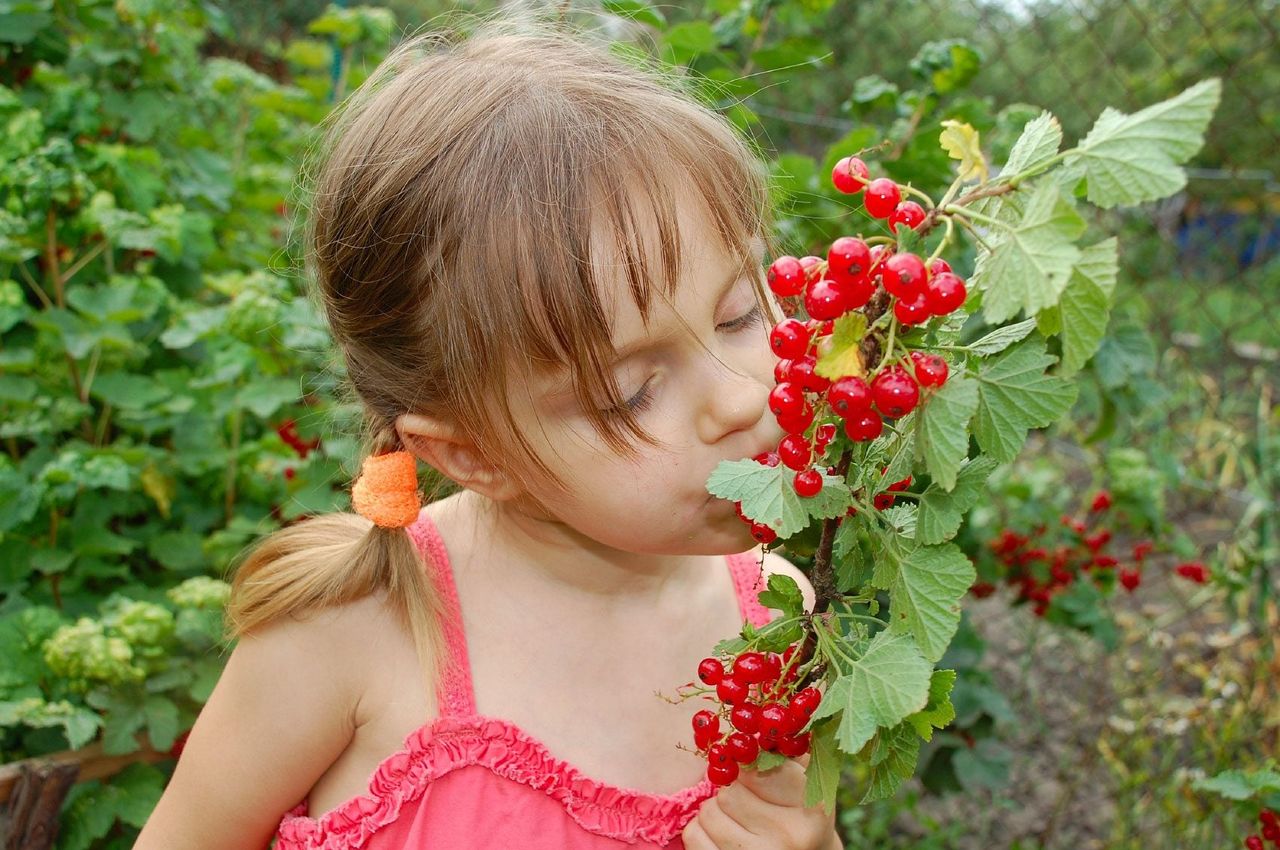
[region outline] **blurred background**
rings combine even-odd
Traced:
[[[1211,75],[1223,79],[1224,95],[1182,192],[1159,203],[1104,213],[1085,205],[1095,239],[1118,234],[1122,259],[1111,322],[1084,371],[1077,406],[990,480],[991,495],[968,514],[958,541],[979,568],[958,636],[939,666],[958,670],[955,723],[923,748],[916,775],[891,799],[863,801],[866,777],[851,769],[842,784],[840,823],[848,848],[1243,848],[1264,805],[1280,809],[1280,663],[1277,379],[1280,374],[1280,22],[1275,0],[1063,0],[1059,2],[736,0],[665,5],[623,0],[515,4],[398,2],[375,4],[28,0],[0,5],[0,660],[0,817],[16,847],[129,848],[163,788],[183,740],[226,659],[220,616],[234,559],[263,532],[314,513],[348,509],[359,413],[302,275],[299,236],[306,205],[298,174],[324,117],[405,32],[428,26],[468,27],[467,12],[559,16],[607,35],[621,54],[638,51],[684,67],[698,94],[736,124],[769,163],[788,252],[823,254],[831,239],[871,225],[829,182],[835,160],[864,149],[872,170],[939,196],[955,173],[936,136],[944,118],[975,126],[993,163],[1001,163],[1026,121],[1050,109],[1073,145],[1106,107],[1133,113]],[[1046,596],[1018,577],[1049,570],[1053,553],[1082,541],[1118,578],[1092,590]],[[952,265],[972,271],[972,246],[961,244]],[[33,837],[57,825],[53,844]]]

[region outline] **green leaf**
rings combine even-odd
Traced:
[[[1057,360],[1045,352],[1045,340],[1041,337],[1033,337],[982,366],[979,372],[979,404],[973,424],[973,432],[981,448],[1000,462],[1010,462],[1022,447],[1031,428],[1046,427],[1069,410],[1076,398],[1078,386],[1069,380],[1045,374],[1045,369]]]
[[[1063,377],[1071,376],[1084,366],[1097,350],[1104,336],[1117,274],[1117,241],[1114,237],[1082,250],[1081,261],[1076,265],[1058,306],[1039,314],[1041,333],[1058,333],[1062,341],[1062,355],[1057,374]]]
[[[890,592],[890,631],[911,634],[927,661],[935,662],[942,657],[959,624],[962,598],[977,577],[974,565],[959,548],[951,544],[938,546],[922,546],[909,553],[902,563]]]
[[[264,419],[271,417],[279,408],[296,400],[301,395],[297,379],[279,377],[255,380],[242,387],[237,395],[237,404],[248,409],[257,416]]]
[[[122,372],[108,372],[100,375],[94,379],[90,387],[91,395],[124,410],[144,410],[168,398],[170,394],[168,389],[149,376],[130,374]]]
[[[956,534],[964,514],[976,504],[984,489],[985,482],[997,465],[995,460],[987,456],[981,456],[970,461],[959,471],[954,488],[949,492],[934,482],[922,495],[918,505],[915,540],[921,545],[930,545],[944,542]]]
[[[955,486],[957,471],[966,456],[968,448],[968,424],[978,406],[978,384],[966,375],[955,375],[921,404],[917,432],[917,450],[923,457],[930,475],[945,489],[949,490]]]
[[[767,590],[760,592],[758,597],[760,604],[768,608],[782,611],[785,617],[796,617],[804,613],[803,595],[798,585],[792,577],[783,574],[775,573],[770,575]]]
[[[799,497],[794,488],[794,471],[780,464],[772,468],[746,458],[746,460],[720,462],[707,481],[708,492],[720,498],[741,502],[743,513],[754,520],[768,525],[782,538],[791,537],[807,526],[812,518],[825,519],[843,516],[852,503],[852,496],[846,483],[842,478],[822,472],[823,488],[818,494],[809,498]]]
[[[845,761],[836,745],[835,739],[837,724],[835,720],[828,720],[814,724],[811,729],[810,749],[811,757],[805,774],[806,778],[804,807],[808,808],[820,803],[827,811],[834,811],[841,773]]]
[[[1094,368],[1103,386],[1108,389],[1115,389],[1128,383],[1133,377],[1149,374],[1154,369],[1156,353],[1154,341],[1143,327],[1127,319],[1116,325],[1102,341],[1094,356]]]
[[[1006,180],[1018,174],[1041,166],[1058,153],[1062,139],[1062,129],[1057,119],[1049,111],[1044,111],[1036,118],[1026,123],[1021,134],[1010,151],[1008,159],[1001,171],[1000,176]]]
[[[907,722],[911,724],[920,737],[927,741],[931,740],[934,728],[943,729],[955,719],[956,715],[950,696],[956,680],[956,670],[934,670],[930,682],[929,702],[925,709],[908,717]]]
[[[860,805],[893,797],[904,782],[914,774],[919,755],[921,741],[910,723],[903,722],[890,729],[883,730],[877,734],[870,748],[870,763],[871,767],[867,790],[859,802]]]
[[[866,373],[859,352],[859,346],[865,336],[867,325],[865,314],[852,310],[834,321],[832,334],[820,341],[814,371],[818,375],[833,381],[846,376],[865,377]]]
[[[158,695],[151,695],[146,699],[145,710],[148,737],[152,747],[160,751],[167,751],[173,744],[179,732],[180,719],[177,707],[169,698]]]
[[[931,667],[909,635],[893,634],[885,628],[875,635],[866,651],[847,674],[841,676],[831,685],[814,716],[815,721],[840,712],[840,721],[836,736],[840,749],[851,755],[857,754],[879,727],[891,727],[927,705]]]
[[[640,0],[603,0],[601,5],[603,10],[620,17],[627,18],[655,27],[665,26],[666,20],[661,11]]]
[[[995,789],[1007,786],[1008,780],[1009,766],[1012,760],[1012,753],[1007,747],[990,738],[980,738],[973,748],[958,748],[953,757],[954,770],[963,787],[967,790],[982,788]]]
[[[1262,793],[1280,793],[1280,773],[1270,769],[1263,769],[1255,771],[1244,771],[1232,769],[1224,771],[1212,777],[1196,779],[1192,784],[1192,789],[1215,793],[1232,800],[1244,801]]]
[[[977,355],[986,356],[998,353],[1027,337],[1036,327],[1036,319],[1028,319],[1020,322],[1000,327],[967,346],[968,350]]]
[[[1213,78],[1197,83],[1174,97],[1128,115],[1109,107],[1104,109],[1093,127],[1078,146],[1078,153],[1066,159],[1066,166],[1083,165],[1087,182],[1087,197],[1090,202],[1105,208],[1154,200],[1172,195],[1186,185],[1186,173],[1180,166],[1203,147],[1205,131],[1221,97],[1221,80]]]
[[[983,316],[991,323],[1000,323],[1013,317],[1021,310],[1030,316],[1057,303],[1081,252],[1072,242],[1083,233],[1086,225],[1070,198],[1064,195],[1055,183],[1043,180],[1026,200],[1025,212],[1013,228],[996,230],[998,240],[989,253],[980,253],[973,277],[974,285],[983,292]]]

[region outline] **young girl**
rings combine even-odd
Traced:
[[[813,592],[804,575],[778,555],[760,553],[730,502],[709,497],[704,484],[717,464],[774,449],[783,433],[766,405],[775,363],[767,332],[782,314],[763,281],[763,259],[771,245],[765,169],[729,124],[663,77],[586,40],[529,25],[490,22],[465,40],[423,35],[402,43],[335,115],[316,177],[307,233],[308,264],[369,425],[367,458],[353,489],[354,514],[318,516],[277,531],[258,544],[236,573],[228,615],[236,645],[136,849],[231,848],[422,850],[662,847],[696,850],[833,850],[840,846],[832,814],[803,805],[806,757],[714,787],[692,745],[691,718],[706,702],[671,698],[718,642],[772,616],[755,598],[771,571],[799,582],[811,611]],[[420,506],[414,467],[419,459],[446,478],[453,493]]]

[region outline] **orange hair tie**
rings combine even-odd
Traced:
[[[396,528],[408,526],[417,520],[421,506],[417,484],[416,459],[412,453],[402,450],[378,455],[369,455],[363,460],[361,473],[352,489],[352,503],[357,512],[382,527]]]

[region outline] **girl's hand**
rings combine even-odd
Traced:
[[[696,816],[682,831],[685,850],[839,850],[842,846],[834,827],[835,813],[826,813],[820,805],[804,808],[805,771],[811,755],[807,753],[764,773],[743,769],[736,780],[702,803]]]

